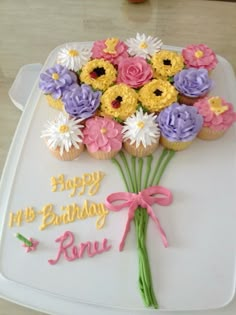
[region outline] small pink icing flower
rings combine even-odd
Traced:
[[[204,122],[203,120],[203,125],[204,127],[208,127],[218,131],[223,130],[227,130],[236,120],[236,112],[234,112],[234,109],[232,104],[226,101],[220,97],[212,97],[208,98],[204,98],[198,101],[193,106],[197,107],[199,114],[202,115]]]
[[[118,65],[121,60],[128,57],[128,46],[117,38],[109,38],[105,40],[95,41],[92,48],[92,58],[95,59],[104,59],[108,61],[114,65]]]
[[[132,57],[124,59],[119,63],[118,68],[118,73],[117,82],[120,83],[124,83],[129,86],[135,88],[139,88],[152,79],[153,73],[151,66],[147,63],[145,59],[137,56],[138,57]]]
[[[208,70],[209,71],[215,68],[215,67],[218,62],[218,61],[215,54],[212,49],[211,49],[207,46],[204,44],[201,44],[197,45],[190,45],[183,49],[182,52],[182,57],[183,55],[185,65],[189,68],[189,67],[198,68],[204,68]]]
[[[86,126],[84,129],[84,142],[90,152],[105,151],[103,152],[119,151],[122,146],[122,126],[114,120],[108,118],[100,117],[96,116],[96,117],[88,119],[86,122]]]

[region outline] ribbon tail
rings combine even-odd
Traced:
[[[168,247],[168,243],[166,235],[159,221],[155,215],[155,214],[152,209],[153,208],[149,208],[148,211],[148,212],[150,216],[153,220],[157,226],[158,230],[159,229],[161,236],[163,244],[165,248]]]
[[[132,218],[128,217],[127,223],[126,224],[125,229],[121,242],[119,246],[119,251],[122,251],[124,247],[126,238],[128,233],[130,230],[130,224],[132,220]]]

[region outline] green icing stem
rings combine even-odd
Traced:
[[[116,165],[120,173],[125,185],[127,191],[130,191],[130,188],[127,181],[122,168],[119,162],[114,158],[112,158],[112,162]]]
[[[168,150],[168,154],[167,157],[164,161],[159,170],[159,172],[157,172],[154,182],[155,185],[158,185],[163,174],[168,164],[174,155],[175,153],[176,152],[172,150]]]
[[[137,181],[136,170],[136,157],[132,156],[131,160],[132,166],[133,183],[134,185],[134,192],[137,193],[139,192],[137,185]]]
[[[153,156],[151,155],[146,158],[147,162],[145,177],[144,186],[141,188],[143,189],[148,187],[148,183],[149,177],[151,170],[151,165],[153,160]]]
[[[138,191],[139,193],[142,189],[142,177],[143,163],[143,159],[141,158],[139,158],[138,163],[138,174],[137,176],[138,180],[137,184],[138,188]]]
[[[155,185],[154,184],[155,177],[163,160],[166,156],[168,154],[168,150],[165,148],[164,148],[161,155],[158,160],[152,176],[150,181],[148,187],[151,186]]]
[[[30,241],[21,234],[19,233],[17,233],[16,236],[17,238],[23,242],[24,242],[25,245],[29,247],[31,247],[33,245],[31,241]]]
[[[129,190],[130,192],[134,192],[135,190],[133,179],[132,177],[128,163],[124,153],[121,150],[119,154],[123,162],[125,169],[126,172],[128,176],[132,189],[133,190]]]

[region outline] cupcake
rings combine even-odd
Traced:
[[[126,85],[121,83],[113,86],[107,89],[104,93],[101,98],[101,110],[100,114],[107,117],[114,118],[118,120],[124,120],[135,112],[138,105],[138,95],[135,90]]]
[[[84,149],[83,140],[83,134],[81,130],[84,126],[80,125],[81,120],[76,119],[74,118],[70,118],[62,113],[59,113],[58,117],[53,121],[49,121],[42,132],[41,138],[44,138],[51,152],[57,159],[66,161],[69,160],[73,160],[77,158]]]
[[[137,33],[135,38],[131,38],[127,39],[125,43],[128,47],[128,52],[130,56],[138,56],[149,60],[156,53],[160,51],[162,46],[162,42],[159,38],[150,36],[146,36],[145,34],[141,34]]]
[[[62,100],[61,100],[63,93],[65,90],[67,88],[71,85],[77,82],[77,78],[75,74],[71,72],[66,68],[58,64],[53,67],[48,69],[43,73],[40,74],[39,87],[43,92],[46,96],[49,105],[56,109],[61,110],[62,110],[64,106]]]
[[[174,86],[173,86],[167,81],[165,81],[161,79],[155,79],[150,82],[144,85],[139,91],[139,99],[142,104],[142,106],[150,112],[159,112],[166,107],[170,106],[172,103],[177,102],[177,97],[178,93]]]
[[[236,120],[236,112],[234,112],[233,106],[231,103],[227,102],[221,97],[213,96],[215,97],[205,98],[195,103],[194,106],[198,111],[201,116],[202,114],[203,120],[203,126],[198,135],[199,138],[205,140],[212,140],[217,139],[224,135],[224,134],[232,125]]]
[[[144,113],[141,107],[136,113],[126,119],[122,132],[123,133],[124,145],[125,150],[130,154],[137,157],[143,157],[152,154],[157,148],[159,144],[160,133],[158,125],[156,121],[157,116],[153,114]]]
[[[185,64],[187,68],[195,68],[200,69],[198,68],[203,68],[209,71],[213,70],[216,66],[218,62],[217,58],[215,54],[212,49],[207,46],[203,44],[198,44],[200,45],[189,45],[185,48],[182,50],[182,54],[184,61]]]
[[[152,65],[154,70],[154,77],[157,78],[167,79],[173,77],[173,76],[184,68],[183,57],[177,53],[172,51],[162,50],[161,51],[154,54],[151,60]]]
[[[63,95],[62,100],[63,101],[65,110],[70,116],[82,119],[86,119],[91,117],[94,115],[100,104],[101,91],[94,91],[89,85],[83,84],[80,86],[76,84],[73,84],[65,91]]]
[[[118,65],[121,60],[128,57],[127,48],[128,48],[126,44],[122,41],[117,38],[109,38],[105,40],[95,41],[92,48],[92,58],[95,59],[103,59],[110,62],[110,63],[114,65]]]
[[[74,43],[70,44],[68,44],[64,47],[60,48],[60,49],[57,56],[57,63],[65,67],[69,70],[76,72],[80,70],[82,67],[84,65],[90,60],[91,56],[91,49],[83,47],[81,47],[81,45]]]
[[[160,143],[165,147],[172,150],[177,151],[183,150],[192,144],[193,140],[197,135],[201,128],[203,123],[203,119],[201,115],[197,111],[196,107],[186,105],[182,105],[175,103],[169,107],[163,110],[159,115],[157,119],[161,133]]]
[[[83,66],[80,74],[80,78],[81,82],[86,83],[84,84],[90,85],[95,89],[96,89],[104,91],[113,84],[115,83],[116,79],[117,72],[114,66],[109,62],[105,60],[101,59],[95,59],[88,62]]]
[[[85,128],[83,132],[84,136],[84,141],[83,141],[86,146],[88,153],[93,157],[100,160],[110,159],[116,155],[120,151],[122,147],[122,126],[114,120],[108,118],[95,116],[96,117],[88,119],[85,124]]]
[[[175,88],[179,91],[178,102],[181,104],[192,105],[198,100],[206,96],[212,87],[213,83],[211,79],[209,78],[207,69],[202,69],[188,68],[190,69],[185,69],[181,71],[174,76],[174,84]]]

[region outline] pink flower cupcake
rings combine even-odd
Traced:
[[[224,134],[231,126],[236,120],[236,112],[234,112],[233,106],[231,103],[227,102],[221,97],[213,96],[215,97],[205,98],[195,103],[194,105],[198,110],[199,114],[203,116],[203,126],[198,135],[199,138],[205,140],[212,140],[217,139],[224,135]]]
[[[89,154],[93,157],[100,160],[110,159],[114,156],[121,150],[122,146],[122,126],[114,120],[108,118],[100,117],[96,116],[96,117],[88,119],[86,122],[84,131],[83,133],[84,137],[83,141],[87,148]]]
[[[153,72],[151,67],[144,58],[138,56],[134,57],[126,58],[121,61],[120,62],[118,66],[118,72],[117,83],[124,83],[129,86],[133,88],[139,88],[143,86],[143,85],[151,80],[153,76]]]
[[[92,48],[92,58],[95,59],[103,59],[108,61],[114,65],[118,65],[121,60],[128,57],[128,46],[117,38],[109,38],[105,40],[95,41]]]
[[[212,49],[211,49],[207,46],[204,44],[200,44],[198,45],[189,45],[185,48],[182,51],[182,55],[184,59],[184,62],[187,68],[204,68],[209,71],[213,70],[216,66],[218,62],[218,61],[215,54]]]

